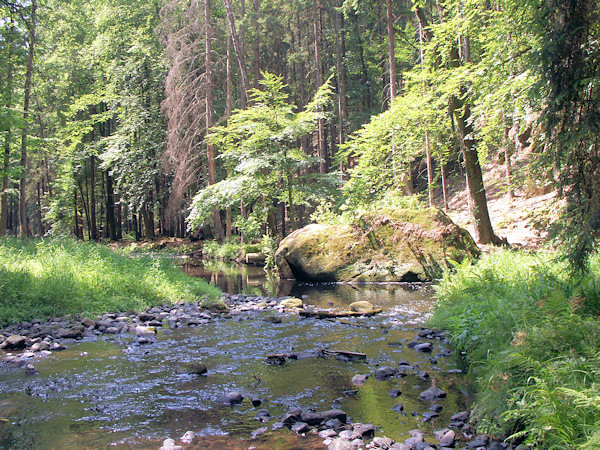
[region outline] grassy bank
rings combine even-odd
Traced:
[[[221,291],[202,280],[189,277],[174,267],[166,259],[133,258],[94,243],[65,240],[52,240],[48,239],[24,241],[16,239],[1,239],[0,244],[0,324],[36,318],[74,313],[95,314],[110,311],[141,310],[153,305],[172,302],[196,300],[206,297],[208,303],[214,302]]]
[[[454,344],[463,351],[478,391],[474,413],[480,430],[510,436],[519,442],[523,440],[535,448],[600,448],[600,321],[600,258],[596,257],[592,264],[592,274],[578,280],[568,279],[566,265],[555,261],[548,255],[535,255],[508,251],[483,257],[477,265],[461,265],[456,273],[446,276],[439,286],[437,303],[431,325],[447,329]]]

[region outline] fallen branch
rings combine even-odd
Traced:
[[[325,319],[347,317],[372,316],[383,311],[379,308],[370,312],[364,313],[360,312],[348,311],[337,312],[327,311],[305,310],[299,311],[299,315],[303,317],[311,317],[319,319]]]

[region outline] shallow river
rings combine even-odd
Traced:
[[[275,313],[248,312],[217,320],[196,328],[163,329],[153,345],[136,346],[132,335],[101,336],[96,340],[70,345],[67,350],[36,361],[39,376],[27,377],[23,370],[0,365],[0,448],[96,448],[108,446],[158,448],[163,440],[170,437],[176,440],[189,430],[203,434],[199,448],[319,448],[322,440],[315,435],[299,436],[286,429],[271,431],[271,426],[282,413],[296,408],[322,410],[341,407],[355,422],[372,423],[381,428],[378,434],[402,441],[409,437],[408,430],[418,428],[431,436],[433,430],[447,426],[451,415],[467,408],[470,401],[469,388],[462,376],[451,372],[458,367],[454,356],[430,359],[444,347],[433,339],[434,349],[430,354],[416,352],[406,347],[428,316],[432,304],[430,287],[398,284],[351,285],[278,283],[266,279],[261,269],[243,267],[241,272],[223,267],[205,267],[188,264],[183,267],[188,273],[211,280],[226,292],[256,295],[291,295],[303,298],[305,303],[325,308],[342,309],[355,300],[367,300],[382,307],[384,312],[376,317],[346,321],[303,319],[293,314],[281,315],[282,323],[265,323],[264,317]],[[402,359],[430,373],[430,379],[422,380],[413,375],[382,381],[370,377],[362,387],[352,386],[353,375],[370,373],[380,366],[395,366]],[[367,353],[367,360],[354,362],[312,356],[289,361],[282,366],[265,363],[266,356],[275,353],[313,353],[323,348]],[[432,380],[449,395],[438,402],[444,408],[433,422],[422,423],[422,415],[433,403],[419,400],[419,393],[432,385]],[[255,409],[248,400],[235,407],[220,406],[215,400],[220,394],[238,390],[248,397],[256,396],[264,401]],[[208,376],[177,374],[178,364],[199,360],[208,367]],[[258,409],[268,409],[272,419],[265,425],[254,418]],[[266,425],[270,430],[255,440],[250,440],[251,431]],[[391,409],[400,401],[404,404],[405,416]],[[397,399],[387,393],[394,388],[402,392]]]

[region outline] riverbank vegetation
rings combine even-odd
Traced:
[[[59,240],[40,239],[24,241],[6,238],[0,241],[0,324],[67,314],[99,314],[104,312],[138,310],[161,304],[204,299],[208,307],[216,303],[220,290],[198,278],[189,277],[173,266],[171,262],[163,258],[130,257],[94,243],[82,243],[71,239]]]
[[[569,277],[568,264],[556,260],[552,254],[506,251],[487,255],[476,264],[461,264],[455,273],[444,276],[437,290],[439,298],[431,324],[448,330],[451,341],[464,356],[478,391],[473,417],[477,420],[478,429],[506,436],[519,442],[524,441],[536,448],[597,448],[600,444],[600,403],[598,393],[600,378],[600,256],[593,257],[589,274],[575,278]]]

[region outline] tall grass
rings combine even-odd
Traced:
[[[506,251],[485,256],[475,265],[465,264],[458,266],[455,273],[446,275],[438,287],[438,300],[430,325],[447,329],[454,344],[463,352],[478,390],[474,416],[483,431],[508,435],[518,441],[523,440],[537,448],[597,448],[600,444],[600,324],[597,317],[600,312],[600,257],[592,260],[592,273],[580,279],[568,278],[568,267],[547,254],[533,254]]]
[[[202,280],[189,277],[174,267],[166,259],[132,258],[94,243],[66,240],[45,239],[24,241],[12,238],[0,239],[0,324],[71,313],[95,314],[110,311],[140,310],[157,304],[196,300],[205,297],[215,299],[221,291]]]

